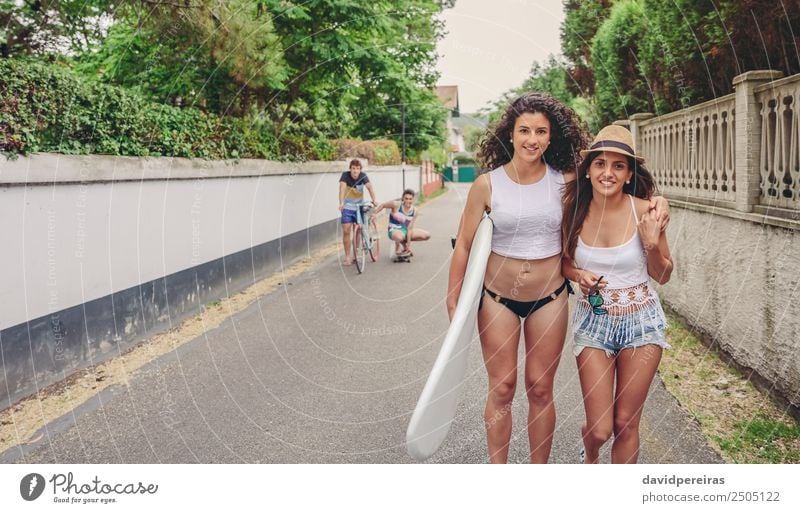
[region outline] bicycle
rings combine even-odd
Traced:
[[[353,253],[357,270],[359,274],[363,273],[366,262],[366,254],[369,253],[371,260],[375,263],[379,258],[379,241],[380,239],[376,222],[372,214],[373,206],[370,202],[361,206],[356,212],[357,222],[353,224],[351,238],[353,246]],[[367,233],[369,237],[362,237],[363,233]]]

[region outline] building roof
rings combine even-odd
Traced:
[[[436,86],[436,93],[440,101],[445,108],[457,111],[459,107],[458,98],[458,86],[454,85],[450,86]]]

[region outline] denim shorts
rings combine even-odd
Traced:
[[[658,300],[629,313],[618,315],[595,315],[585,299],[581,297],[578,301],[573,320],[573,352],[576,357],[586,347],[604,350],[608,357],[617,356],[623,349],[640,347],[649,344],[653,344],[665,349],[670,348],[665,336],[666,318]]]

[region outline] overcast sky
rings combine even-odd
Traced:
[[[560,55],[560,26],[564,16],[562,0],[456,0],[455,8],[444,10],[443,16],[448,34],[438,44],[439,61],[437,67],[441,74],[438,85],[457,85],[459,89],[460,112],[472,113],[498,97],[504,92],[521,84],[527,76],[534,61],[544,62],[549,54]]]

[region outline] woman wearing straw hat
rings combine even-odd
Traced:
[[[485,273],[484,292],[478,312],[478,325],[489,387],[484,416],[490,462],[507,462],[512,428],[511,407],[517,384],[517,358],[520,336],[524,334],[526,356],[524,366],[525,388],[529,409],[527,421],[531,463],[546,463],[550,453],[556,417],[553,402],[553,382],[565,339],[568,319],[567,296],[568,284],[561,273],[562,243],[561,239],[562,195],[565,182],[574,181],[577,152],[586,147],[586,139],[572,111],[548,95],[528,92],[512,102],[496,125],[482,141],[479,155],[485,167],[493,170],[479,176],[471,187],[462,216],[451,262],[446,305],[451,319],[460,292],[474,235],[483,215],[488,212],[494,223],[492,250]],[[666,200],[652,202],[659,207],[658,216],[665,224],[668,216]]]
[[[579,459],[586,463],[597,463],[601,446],[613,435],[614,439],[611,452],[612,463],[636,463],[639,452],[639,422],[648,391],[660,361],[663,349],[668,347],[665,336],[666,320],[657,293],[650,285],[650,277],[662,285],[669,280],[673,265],[665,233],[655,215],[649,211],[649,201],[656,189],[652,175],[643,165],[644,159],[636,154],[631,133],[623,127],[612,125],[601,130],[588,150],[580,151],[584,161],[578,166],[578,178],[566,187],[562,236],[564,244],[563,276],[578,283],[583,293],[578,299],[573,318],[574,353],[577,359],[586,417],[582,430],[583,445]]]

